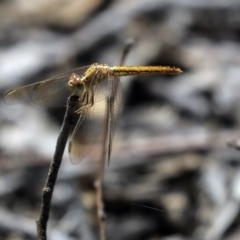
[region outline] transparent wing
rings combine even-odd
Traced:
[[[109,114],[109,123],[108,142],[108,155],[107,157],[108,163],[109,165],[111,153],[112,149],[112,145],[117,123],[118,118],[121,111],[123,95],[122,86],[120,81],[119,78],[115,77],[111,77],[109,82],[111,87],[110,91],[109,104],[108,108]]]
[[[99,94],[94,101],[94,105],[83,113],[79,118],[78,122],[74,130],[69,146],[70,159],[73,164],[76,164],[88,156],[91,151],[95,151],[98,147],[103,147],[104,132],[106,124],[108,114],[107,113],[108,110],[111,118],[109,129],[109,141],[111,142],[110,146],[112,146],[113,137],[115,132],[117,120],[119,115],[122,99],[122,87],[120,82],[118,78],[109,79],[108,84],[104,83],[99,89],[98,93],[102,93],[110,90],[109,86],[114,87],[115,91],[112,91],[113,94],[111,111],[110,111],[108,102],[105,96],[105,101],[100,101]],[[106,95],[110,97],[109,91]]]
[[[103,140],[104,128],[104,124],[106,121],[106,115],[107,117],[106,110],[106,100],[96,102],[92,107],[87,110],[83,111],[83,112],[80,116],[76,126],[73,132],[71,142],[70,140],[69,147],[70,159],[73,164],[77,164],[82,160],[89,154],[92,149],[96,150],[100,146],[98,146]]]
[[[39,105],[54,107],[60,106],[64,106],[66,103],[66,99],[71,93],[67,85],[67,84],[72,73],[75,73],[81,76],[85,72],[89,66],[77,68],[65,73],[58,76],[53,77],[46,80],[28,85],[11,91],[5,94],[4,98],[4,102],[8,104],[15,104],[23,102],[28,103],[33,102]]]
[[[104,79],[102,79],[101,72],[102,71],[97,71],[95,75],[93,79],[92,78],[92,83],[95,83],[94,92],[94,102],[96,102],[101,101],[107,97],[109,97],[111,92],[111,84],[109,80],[111,78],[107,77]]]

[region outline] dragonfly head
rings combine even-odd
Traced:
[[[78,90],[81,86],[82,88],[82,81],[83,83],[82,79],[78,74],[72,73],[69,79],[68,84],[69,88],[74,90]]]

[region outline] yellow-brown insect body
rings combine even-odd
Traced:
[[[96,84],[108,79],[108,77],[112,75],[113,73],[111,69],[112,68],[105,64],[100,64],[94,63],[96,64],[92,64],[86,71],[83,77],[82,76],[82,81],[86,83],[87,84],[96,85]],[[96,81],[93,80],[96,79]]]
[[[68,87],[74,92],[79,92],[83,90],[83,86],[95,86],[96,84],[108,79],[108,77],[112,75],[113,73],[110,67],[105,64],[99,64],[95,63],[90,66],[81,77],[78,75],[74,73],[70,76],[68,83]]]
[[[178,74],[182,72],[179,68],[167,66],[116,66],[110,67],[105,64],[92,64],[92,65],[74,69],[64,74],[12,90],[5,95],[4,100],[7,104],[15,104],[21,102],[33,102],[37,104],[48,106],[64,106],[67,98],[72,94],[79,96],[76,113],[81,115],[75,128],[72,137],[70,148],[70,158],[73,163],[77,163],[82,159],[86,157],[90,151],[92,146],[101,141],[107,120],[109,135],[109,148],[111,151],[111,147],[117,119],[120,109],[122,97],[122,90],[118,77],[132,75],[170,74]],[[105,102],[100,102],[107,98],[114,101]]]
[[[138,75],[144,75],[163,74],[179,74],[182,72],[180,68],[167,66],[115,66],[111,68],[114,76],[119,76]]]
[[[182,72],[179,68],[175,67],[163,66],[117,66],[109,67],[108,65],[104,64],[99,64],[95,63],[90,66],[81,77],[78,75],[74,73],[70,76],[68,83],[69,88],[74,92],[78,94],[82,92],[85,88],[85,91],[90,88],[94,87],[99,83],[105,80],[107,80],[111,77],[115,76],[117,77],[121,76],[136,75],[142,75],[165,74],[178,74]]]

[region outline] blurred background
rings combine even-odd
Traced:
[[[2,98],[8,90],[54,76],[74,68],[94,63],[105,63],[111,66],[118,64],[125,41],[129,38],[135,38],[136,42],[125,62],[126,65],[168,65],[181,67],[185,73],[177,76],[126,77],[121,79],[124,93],[122,111],[117,124],[110,167],[106,168],[104,184],[104,198],[107,217],[107,239],[123,240],[235,240],[240,239],[240,177],[239,152],[240,144],[237,140],[240,134],[240,0],[207,1],[199,0],[106,0],[33,0],[0,0],[0,94]],[[64,108],[46,108],[36,105],[7,105],[0,101],[0,239],[36,239],[35,221],[39,214],[41,194],[64,115]],[[75,239],[91,240],[98,239],[98,224],[96,212],[94,181],[95,181],[98,158],[89,159],[75,166],[71,164],[66,149],[54,194],[49,225],[49,238],[54,240]],[[227,145],[232,142],[232,148]]]

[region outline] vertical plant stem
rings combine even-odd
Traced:
[[[115,89],[113,89],[114,87],[114,83],[111,89],[111,91],[110,98],[109,96],[106,100],[107,102],[106,118],[107,120],[104,127],[104,132],[102,148],[101,158],[100,158],[98,171],[97,178],[95,182],[96,194],[96,201],[98,217],[99,222],[99,226],[100,240],[106,240],[106,226],[105,228],[106,222],[106,215],[104,210],[103,195],[103,185],[104,171],[106,158],[108,155],[108,164],[110,160],[110,149],[106,148],[110,148],[110,144],[109,144],[111,132],[111,126],[112,116],[114,101],[114,95]],[[123,51],[121,56],[119,65],[122,65],[134,42],[132,39],[126,41]]]
[[[104,175],[105,161],[107,153],[107,149],[106,146],[108,139],[108,137],[109,121],[106,121],[104,128],[104,135],[103,142],[102,151],[99,163],[98,173],[97,178],[95,183],[96,193],[96,199],[97,211],[99,223],[99,228],[100,240],[105,240],[106,238],[105,226],[106,216],[104,209],[103,196],[103,181]],[[108,109],[109,105],[109,99],[107,99],[107,106],[108,104],[107,111],[107,119],[109,119],[109,113]]]

